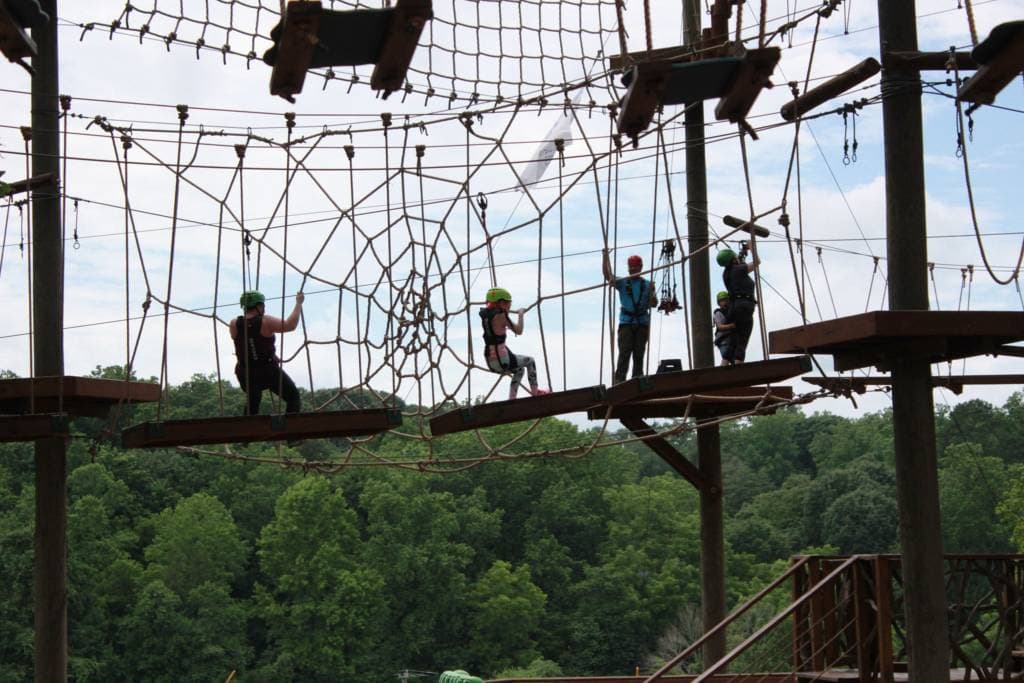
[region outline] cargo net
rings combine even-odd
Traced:
[[[521,2],[478,2],[466,0],[434,1],[432,21],[427,22],[409,70],[402,95],[422,95],[426,101],[498,102],[532,97],[572,83],[600,69],[605,49],[618,50],[624,37],[620,33],[615,0],[525,0]],[[247,68],[264,67],[260,59],[271,45],[270,32],[281,18],[278,0],[225,0],[185,3],[175,0],[127,1],[118,18],[80,22],[83,40],[87,35],[131,36],[143,43],[163,43],[168,50],[178,46],[195,50],[196,55],[220,53],[226,65],[230,57],[244,59]],[[373,65],[322,69],[310,71],[323,79],[323,87],[333,83],[349,89],[369,84]],[[378,8],[392,3],[368,3],[324,0],[324,9],[340,11],[359,8]],[[315,81],[307,78],[307,88],[316,86]]]
[[[594,429],[559,428],[560,441],[534,435],[538,419],[436,439],[429,419],[446,411],[507,398],[510,378],[487,368],[479,314],[488,289],[497,285],[512,291],[513,309],[526,309],[524,335],[508,337],[511,351],[534,358],[540,387],[560,391],[606,383],[611,374],[618,301],[601,272],[603,249],[620,272],[629,253],[644,254],[647,278],[673,269],[685,284],[684,226],[670,192],[669,155],[683,148],[683,140],[664,135],[664,127],[680,124],[682,112],[664,119],[635,151],[622,143],[607,112],[584,105],[585,85],[561,92],[562,106],[505,104],[482,111],[418,118],[385,115],[340,129],[308,124],[300,117],[277,114],[274,126],[219,128],[199,122],[209,113],[181,105],[141,128],[69,110],[62,126],[80,128],[66,152],[71,158],[89,151],[105,158],[106,178],[93,173],[87,182],[104,196],[77,196],[74,172],[65,176],[65,216],[84,220],[102,224],[123,255],[102,251],[103,271],[124,276],[107,278],[109,293],[89,287],[91,302],[122,303],[123,318],[96,340],[138,377],[158,376],[165,389],[156,419],[176,417],[174,384],[196,372],[215,377],[221,396],[208,415],[240,415],[244,393],[234,388],[234,350],[226,325],[239,314],[239,292],[258,288],[267,298],[267,314],[287,318],[299,290],[306,296],[299,329],[277,337],[277,353],[304,394],[303,411],[393,408],[402,411],[403,423],[382,437],[407,445],[382,450],[380,437],[342,440],[345,457],[322,463],[227,445],[185,450],[244,460],[256,459],[327,472],[354,465],[390,465],[442,472],[511,457],[582,457],[600,447],[638,439],[611,432],[608,420],[596,420]],[[620,228],[619,178],[642,179],[650,212],[642,228],[631,204]],[[670,353],[691,357],[686,311],[658,319],[657,330],[673,341]],[[685,417],[663,425],[656,435],[669,436],[694,428]],[[679,246],[676,257],[656,259],[667,238]],[[653,373],[658,361],[652,346],[645,370]],[[708,141],[736,140],[736,133],[723,131]],[[68,304],[74,307],[77,290],[69,286]]]

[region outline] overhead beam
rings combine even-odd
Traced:
[[[432,5],[431,0],[398,0],[393,13],[390,27],[382,47],[380,55],[371,77],[371,89],[376,90],[384,90],[383,98],[402,87],[426,22],[433,18]]]
[[[23,59],[37,56],[38,49],[35,42],[11,13],[4,1],[0,0],[0,50],[9,61],[21,63]]]
[[[281,34],[279,40],[275,40],[279,45],[270,80],[270,93],[294,103],[294,95],[301,93],[307,71],[312,63],[313,53],[319,41],[318,37],[321,17],[323,13],[322,3],[316,0],[298,2],[290,1],[285,5],[280,26]]]
[[[876,75],[880,72],[881,66],[875,58],[867,58],[851,68],[811,89],[783,105],[780,111],[781,116],[788,121],[793,121],[805,113],[838,96],[850,89]]]
[[[911,69],[919,71],[948,71],[952,65],[961,71],[972,71],[977,69],[978,65],[969,52],[961,51],[951,53],[947,50],[939,52],[897,51],[885,51],[882,56],[882,66],[887,69]]]
[[[993,103],[997,95],[1012,81],[1019,76],[1024,68],[1024,20],[996,26],[989,37],[975,48],[973,54],[978,61],[984,62],[978,69],[959,89],[957,95],[960,99],[980,105]]]
[[[56,187],[56,173],[49,172],[21,180],[7,183],[7,195],[11,195],[18,194],[37,189],[51,187]]]
[[[732,84],[729,89],[716,106],[715,115],[718,120],[728,120],[734,124],[745,120],[757,97],[764,88],[772,86],[770,78],[781,56],[781,50],[777,47],[749,49],[742,56],[743,60],[738,68]]]
[[[771,237],[771,232],[767,229],[748,220],[746,220],[730,215],[725,215],[723,218],[723,223],[730,227],[741,229],[754,233],[757,237],[766,238]]]

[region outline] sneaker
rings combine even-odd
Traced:
[[[540,396],[547,395],[551,393],[551,389],[544,389],[537,387],[533,387],[530,392],[532,396]]]

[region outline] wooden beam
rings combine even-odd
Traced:
[[[1002,355],[1018,357],[1024,357],[1024,347],[1013,346],[1009,345],[1004,345],[997,347],[992,354],[997,356]]]
[[[278,46],[270,83],[270,93],[294,103],[294,95],[302,92],[306,73],[313,59],[313,52],[319,41],[318,37],[320,20],[323,10],[320,0],[291,0],[285,7],[279,27],[280,36],[273,39]]]
[[[56,187],[56,175],[53,173],[44,173],[30,178],[12,182],[7,184],[7,195],[12,195],[21,193],[46,187]]]
[[[122,445],[126,448],[153,448],[225,443],[292,440],[320,438],[340,438],[378,434],[401,425],[401,411],[389,409],[348,410],[276,415],[236,416],[147,422],[122,430]]]
[[[630,86],[622,102],[617,121],[618,132],[629,137],[635,144],[637,136],[649,126],[664,97],[671,71],[671,62],[644,62],[633,67]]]
[[[982,63],[974,75],[959,88],[957,96],[962,100],[978,104],[993,104],[997,95],[1024,70],[1024,20],[998,25],[983,42],[978,45],[972,53],[976,60]]]
[[[965,386],[974,385],[1019,385],[1024,386],[1024,374],[983,374],[985,375],[932,376],[931,380],[934,387],[946,388],[960,394]],[[887,376],[843,377],[831,377],[810,376],[801,378],[806,382],[835,391],[864,394],[869,386],[891,386],[892,378]]]
[[[38,49],[37,45],[7,7],[5,0],[0,0],[0,50],[10,62],[19,62],[25,58],[36,57]]]
[[[561,414],[584,411],[603,402],[606,390],[603,384],[594,386],[543,395],[469,406],[454,409],[430,419],[431,433],[435,436],[553,416]]]
[[[745,119],[761,91],[766,87],[771,87],[770,78],[781,55],[781,50],[777,47],[751,49],[747,51],[727,92],[720,100],[715,111],[716,119],[737,123]]]
[[[788,121],[792,121],[809,111],[834,98],[879,73],[882,66],[873,58],[867,58],[851,68],[811,89],[783,105],[780,111],[781,116]]]
[[[112,407],[120,403],[156,402],[160,399],[160,386],[154,383],[71,376],[20,378],[0,380],[0,412],[12,414],[62,412],[72,416],[105,417]]]
[[[707,419],[749,411],[761,404],[768,405],[791,400],[793,396],[792,387],[784,386],[734,388],[710,391],[695,395],[675,398],[665,398],[607,406],[596,406],[588,411],[588,417],[593,420],[633,418],[677,418],[688,417],[696,419]]]
[[[922,71],[945,71],[950,68],[951,54],[948,50],[939,52],[923,52],[887,51],[882,56],[882,66],[887,69],[893,69],[897,70],[912,69]],[[952,62],[959,71],[972,71],[977,69],[978,65],[969,52],[952,52]]]
[[[769,332],[769,348],[771,353],[831,353],[844,350],[856,351],[870,345],[903,339],[935,337],[964,340],[981,339],[993,342],[996,348],[1005,348],[1005,344],[1024,340],[1024,312],[988,311],[943,311],[901,310],[897,311],[875,311]]]
[[[371,89],[376,90],[383,90],[385,99],[390,93],[402,88],[410,64],[426,22],[433,18],[432,5],[431,0],[398,0],[394,8],[390,27],[371,77]]]
[[[657,436],[657,432],[640,418],[624,418],[619,421],[637,437],[644,438],[644,443],[699,491],[707,488],[708,484],[705,478],[698,468],[687,459],[663,437]]]
[[[12,416],[6,415],[0,416],[0,442],[24,442],[57,436],[63,436],[68,434],[68,420],[66,415],[58,414],[33,414]]]
[[[611,404],[667,397],[678,397],[704,393],[713,390],[734,388],[781,381],[809,371],[811,367],[810,357],[801,356],[793,358],[774,359],[729,366],[723,366],[676,372],[663,373],[635,378],[615,385],[607,389],[607,402]]]
[[[759,225],[752,223],[748,220],[744,220],[740,218],[729,215],[723,216],[723,223],[730,227],[743,229],[748,232],[753,232],[757,237],[766,238],[771,237],[771,232],[767,229]]]
[[[649,62],[672,62],[677,63],[692,60],[695,56],[695,51],[688,45],[681,45],[647,51],[638,51],[611,56],[608,60],[610,70],[617,71],[625,71],[637,64]]]

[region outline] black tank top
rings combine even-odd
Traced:
[[[263,315],[258,315],[251,318],[240,316],[236,319],[236,337],[234,341],[236,355],[239,364],[243,365],[247,362],[251,365],[268,365],[276,362],[275,337],[265,337],[261,331]],[[246,345],[248,349],[248,358],[246,352]]]

